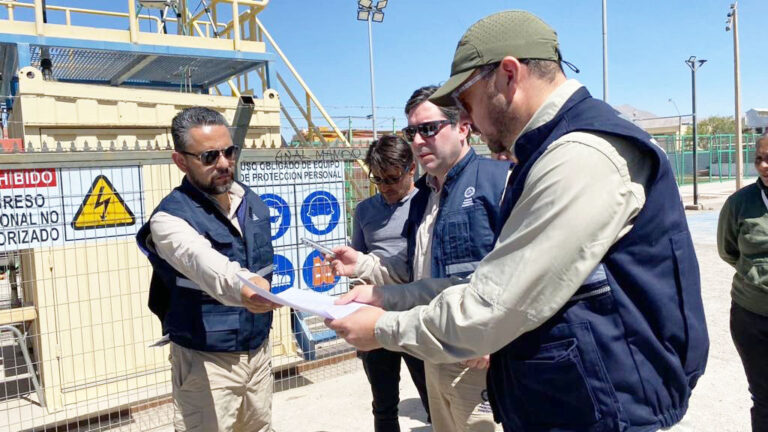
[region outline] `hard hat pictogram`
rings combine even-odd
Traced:
[[[94,180],[80,207],[73,218],[72,227],[76,230],[81,230],[125,226],[135,225],[135,217],[125,202],[106,176],[100,174]]]

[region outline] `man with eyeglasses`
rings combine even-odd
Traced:
[[[370,144],[364,160],[370,171],[369,180],[377,186],[379,193],[360,202],[354,210],[352,248],[362,254],[367,254],[386,263],[381,270],[391,273],[391,278],[406,282],[409,274],[404,229],[412,199],[416,192],[414,181],[416,166],[410,145],[399,136],[386,135]],[[399,432],[398,407],[401,358],[405,363],[429,417],[423,362],[407,354],[383,349],[361,351],[357,354],[362,360],[365,372],[370,384],[373,398],[372,405],[375,432]]]
[[[682,423],[693,388],[705,369],[709,344],[701,297],[698,265],[675,180],[666,156],[646,133],[622,118],[608,105],[596,99],[577,81],[565,79],[556,33],[539,18],[525,11],[505,11],[486,17],[469,28],[457,46],[449,79],[429,100],[440,106],[459,104],[468,113],[493,153],[511,152],[518,162],[509,179],[502,206],[506,221],[494,249],[482,261],[468,283],[445,288],[428,306],[419,306],[404,312],[387,312],[371,307],[327,324],[361,350],[382,346],[436,362],[450,362],[492,352],[487,385],[494,412],[506,431],[626,431],[687,430]],[[356,289],[340,300],[380,304],[427,287],[422,285]]]
[[[175,430],[237,431],[271,431],[271,406],[273,379],[269,338],[273,309],[280,306],[263,299],[238,280],[238,275],[246,277],[263,290],[270,290],[273,255],[268,207],[246,186],[234,180],[234,168],[240,149],[232,143],[227,122],[220,113],[204,107],[191,107],[180,112],[173,118],[171,130],[175,150],[171,159],[185,175],[181,184],[162,200],[137,235],[138,246],[148,257],[153,267],[148,306],[161,319],[163,332],[170,341],[170,356]]]
[[[426,174],[416,184],[419,191],[413,199],[406,227],[408,242],[408,261],[411,265],[409,281],[427,278],[465,278],[472,274],[479,262],[493,247],[503,220],[500,213],[500,204],[510,163],[479,157],[469,145],[470,126],[455,107],[440,107],[429,101],[438,86],[426,86],[416,90],[405,105],[408,126],[402,130]],[[485,355],[464,362],[447,364],[425,363],[430,413],[435,432],[458,431],[494,431],[496,427],[486,395],[486,370],[489,358]],[[377,284],[401,283],[407,280],[389,277],[386,264],[341,247],[334,250],[336,257],[332,265],[342,275],[357,275],[367,282]],[[410,307],[412,299],[405,294],[397,301],[385,305],[387,310],[402,310],[403,305]],[[431,295],[420,298],[420,304],[429,303]]]

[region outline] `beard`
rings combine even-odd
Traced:
[[[227,193],[230,189],[234,180],[233,172],[233,168],[227,168],[223,170],[217,170],[214,177],[207,181],[204,179],[200,178],[196,175],[192,175],[192,172],[188,173],[189,181],[199,189],[209,195],[217,195]],[[223,184],[214,184],[214,178],[222,175],[228,175],[228,180]]]
[[[510,150],[517,133],[513,124],[516,117],[512,116],[510,108],[511,102],[507,102],[504,97],[489,85],[487,89],[488,109],[487,114],[490,122],[493,126],[494,130],[492,134],[484,133],[483,138],[488,148],[494,153],[503,153]]]

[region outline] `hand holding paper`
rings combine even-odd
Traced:
[[[345,305],[335,305],[333,297],[325,295],[312,291],[290,288],[277,294],[274,294],[258,287],[250,280],[238,275],[244,286],[253,289],[254,293],[273,303],[288,306],[301,311],[311,313],[329,319],[336,319],[345,317],[365,305],[353,302]]]

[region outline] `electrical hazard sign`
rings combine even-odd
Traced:
[[[135,217],[126,203],[105,175],[98,175],[93,182],[88,192],[74,217],[72,223],[72,227],[76,230],[80,230],[134,225],[136,221]]]
[[[65,241],[71,241],[132,236],[136,234],[144,219],[143,184],[140,166],[128,166],[126,167],[78,168],[61,170],[61,183],[63,191],[65,230]]]

